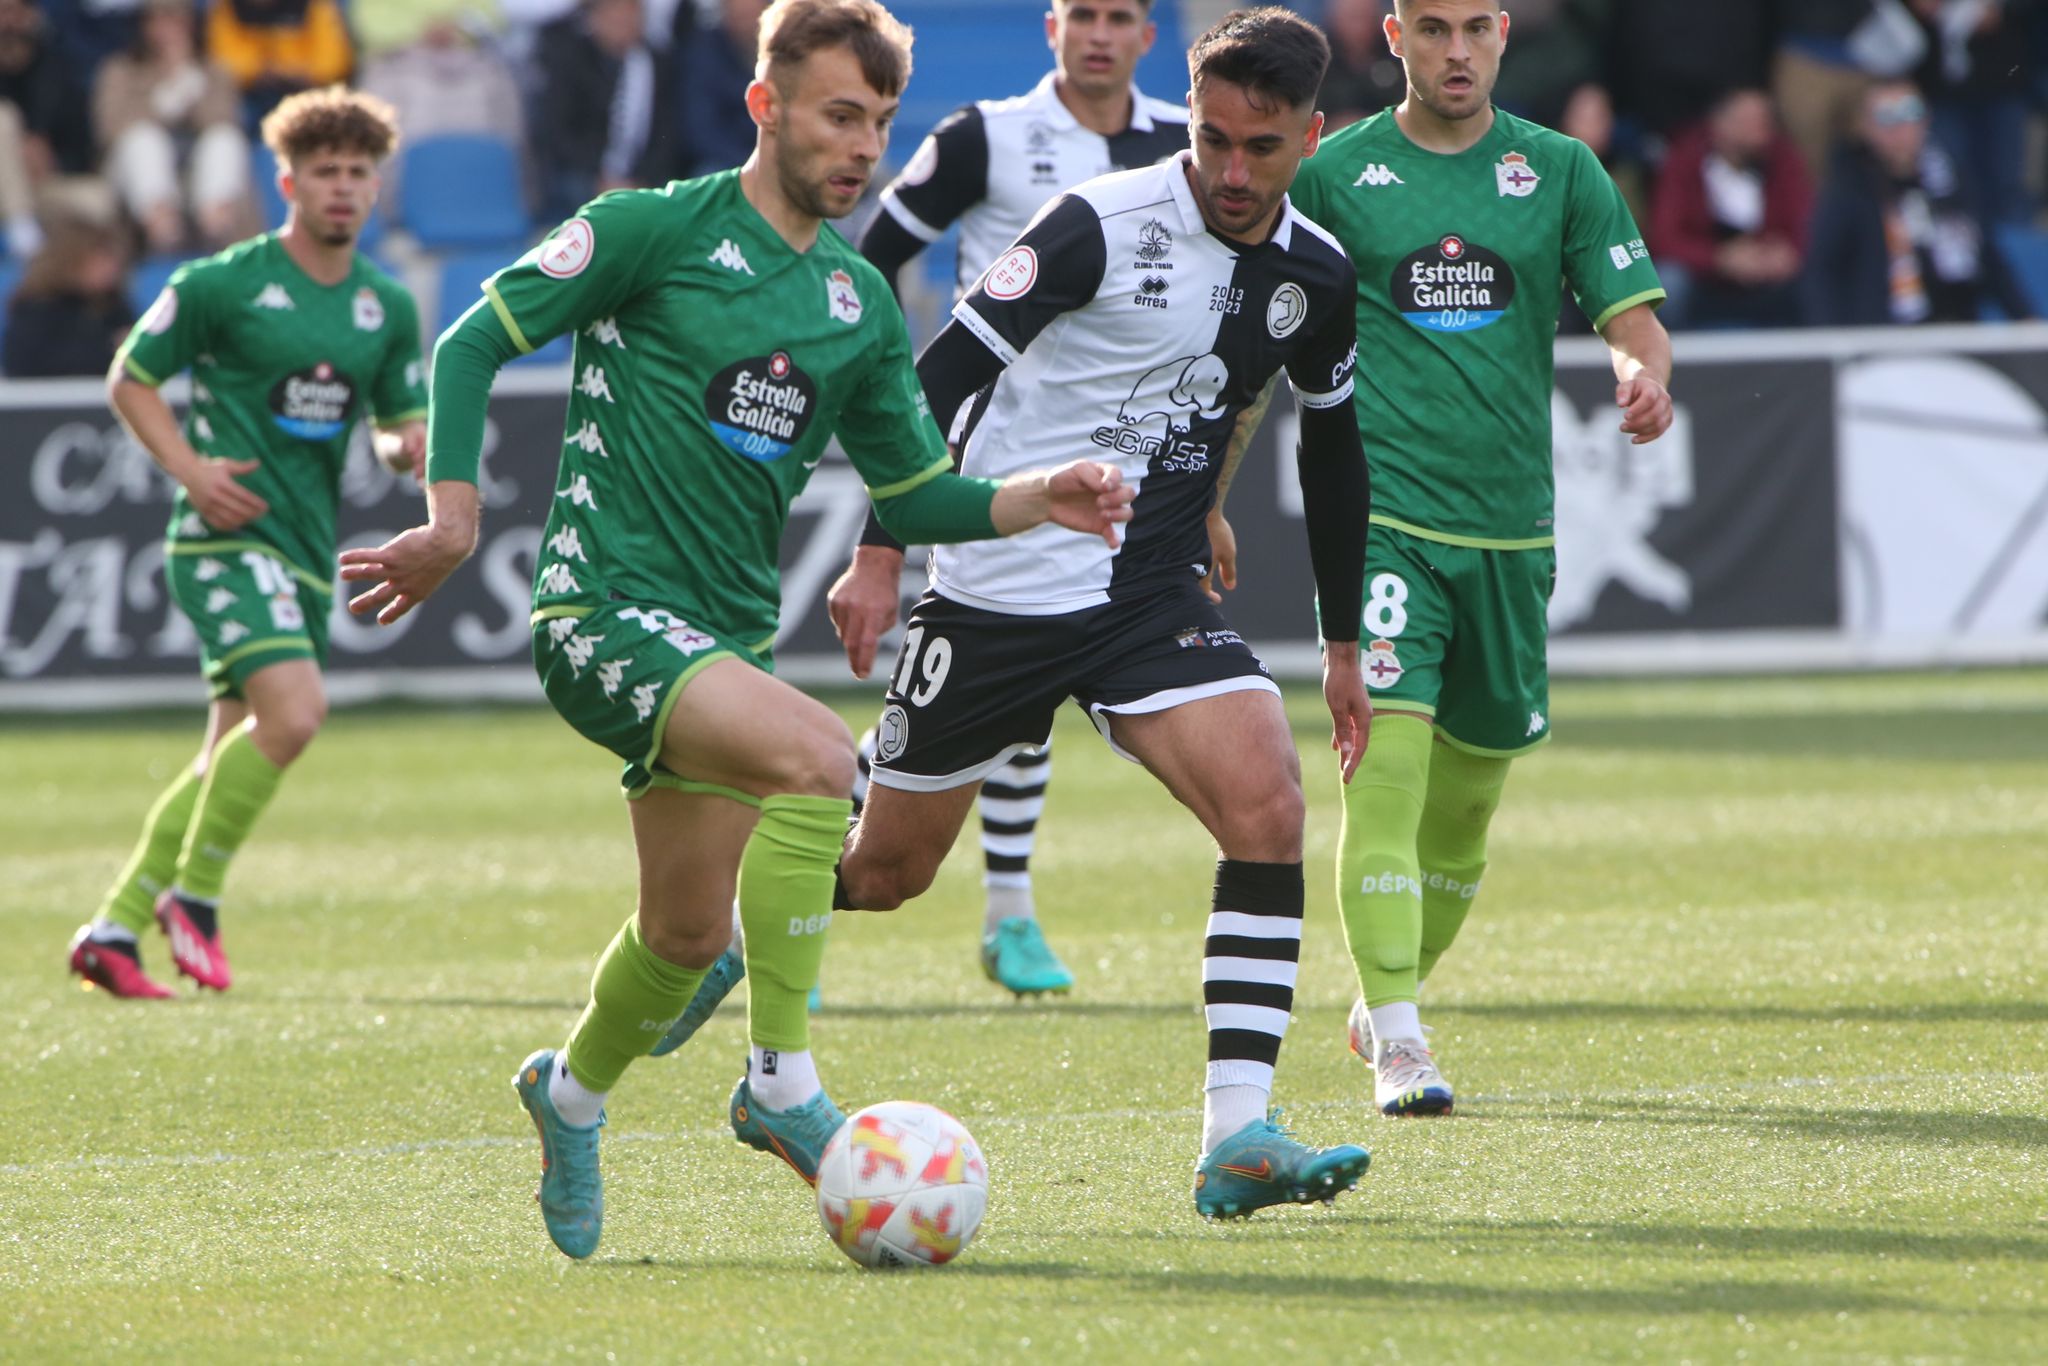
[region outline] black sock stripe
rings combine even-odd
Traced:
[[[998,821],[983,819],[982,824],[983,834],[1001,836],[1027,836],[1033,834],[1038,823],[1036,819],[1020,821]]]
[[[1278,1036],[1256,1031],[1232,1029],[1210,1030],[1208,1058],[1210,1062],[1239,1060],[1258,1062],[1271,1066],[1276,1063],[1281,1040]]]
[[[1050,756],[1048,747],[1035,754],[1021,751],[1005,763],[1004,769],[1030,769],[1041,768],[1048,764]]]
[[[1281,939],[1254,938],[1230,935],[1210,935],[1205,939],[1204,954],[1206,958],[1228,957],[1276,961],[1299,962],[1300,940],[1291,938]]]
[[[984,799],[1019,800],[1044,797],[1047,785],[1042,782],[1030,785],[1014,785],[989,781],[985,781],[979,794]]]
[[[1029,856],[986,853],[986,870],[995,873],[1020,873],[1028,871]]]
[[[1260,1006],[1291,1012],[1295,993],[1293,988],[1285,985],[1232,981],[1206,981],[1203,986],[1204,1004],[1232,1004]]]

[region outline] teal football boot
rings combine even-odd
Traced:
[[[649,1056],[664,1056],[683,1045],[708,1021],[732,990],[746,975],[744,959],[738,947],[728,947],[707,971],[691,1001],[650,1050]]]
[[[994,931],[985,936],[982,943],[982,966],[988,978],[1019,996],[1068,992],[1074,984],[1074,976],[1049,947],[1036,920],[1025,915],[1000,919]]]
[[[779,1112],[756,1103],[747,1078],[743,1076],[730,1097],[729,1116],[735,1137],[744,1144],[780,1157],[810,1185],[815,1186],[824,1148],[845,1122],[845,1116],[822,1089],[811,1100]]]
[[[595,1251],[601,1235],[603,1212],[602,1187],[598,1155],[599,1131],[606,1121],[601,1113],[596,1124],[583,1129],[564,1122],[549,1098],[549,1079],[557,1057],[555,1050],[545,1048],[528,1057],[513,1080],[520,1100],[533,1120],[542,1144],[542,1179],[536,1195],[549,1236],[562,1252],[575,1259],[587,1258]]]
[[[1267,1119],[1255,1120],[1222,1142],[1198,1164],[1194,1195],[1197,1213],[1212,1219],[1241,1217],[1268,1206],[1286,1203],[1333,1203],[1337,1194],[1354,1188],[1370,1165],[1370,1153],[1351,1144],[1318,1150],[1299,1143],[1281,1123],[1281,1112],[1275,1108]]]

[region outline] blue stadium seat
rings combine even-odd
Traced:
[[[480,298],[480,283],[524,252],[525,246],[514,244],[503,247],[451,253],[439,258],[440,275],[437,310],[434,329],[437,336]],[[571,339],[563,335],[513,364],[567,363],[571,352]]]
[[[2025,224],[2009,224],[1996,229],[1998,242],[2021,287],[2031,302],[2038,317],[2048,317],[2048,232]]]
[[[467,135],[433,137],[408,146],[401,152],[403,179],[402,213],[405,224],[428,249],[455,251],[477,249],[527,237],[531,225],[524,203],[517,153],[510,145],[493,138]]]
[[[1026,92],[1051,68],[1052,59],[1042,34],[1046,0],[976,0],[970,5],[954,0],[893,0],[889,9],[915,30],[914,71],[898,121],[899,135],[892,138],[891,161],[901,165],[928,131],[951,110],[978,99],[1001,98]],[[1153,47],[1139,65],[1136,78],[1141,89],[1156,98],[1178,102],[1187,91],[1186,46],[1176,2],[1156,0],[1152,16],[1159,32]]]
[[[15,293],[25,269],[26,261],[16,256],[0,255],[0,344],[4,344],[7,315],[7,305]]]
[[[263,225],[268,230],[280,229],[285,221],[287,206],[276,184],[276,163],[268,148],[258,142],[251,151],[251,178]],[[367,250],[377,245],[384,233],[386,225],[385,216],[380,205],[370,216],[359,239],[359,245]]]
[[[138,317],[152,304],[176,269],[188,258],[174,254],[146,255],[131,268],[127,295]]]

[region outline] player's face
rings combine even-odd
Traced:
[[[879,93],[869,85],[852,50],[843,47],[814,51],[789,78],[786,96],[771,82],[758,82],[748,96],[758,121],[774,135],[774,167],[782,194],[800,211],[818,218],[841,219],[855,208],[885,150],[900,98]]]
[[[1492,0],[1411,0],[1404,13],[1388,15],[1386,30],[1390,51],[1404,62],[1412,98],[1431,113],[1450,123],[1469,118],[1488,108],[1508,35],[1509,19]]]
[[[359,235],[378,195],[381,182],[376,161],[365,153],[320,148],[292,163],[281,180],[281,188],[294,213],[295,222],[316,241],[331,248],[351,245]]]
[[[1304,158],[1315,152],[1324,118],[1310,105],[1295,109],[1276,99],[1254,96],[1242,86],[1210,77],[1189,98],[1195,194],[1210,230],[1229,237],[1255,241],[1265,234]]]
[[[1130,86],[1137,63],[1151,47],[1157,31],[1147,9],[1136,0],[1074,0],[1070,3],[1055,2],[1046,17],[1048,41],[1054,52],[1059,79],[1086,95],[1105,95],[1125,92]]]

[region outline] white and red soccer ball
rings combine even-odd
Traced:
[[[921,1102],[889,1101],[867,1107],[851,1116],[827,1145],[819,1167],[816,1191],[821,1222],[835,1245],[862,1266],[910,1268],[941,1265],[958,1257],[974,1236],[987,1204],[987,1167],[978,1146],[964,1126],[944,1111]]]

